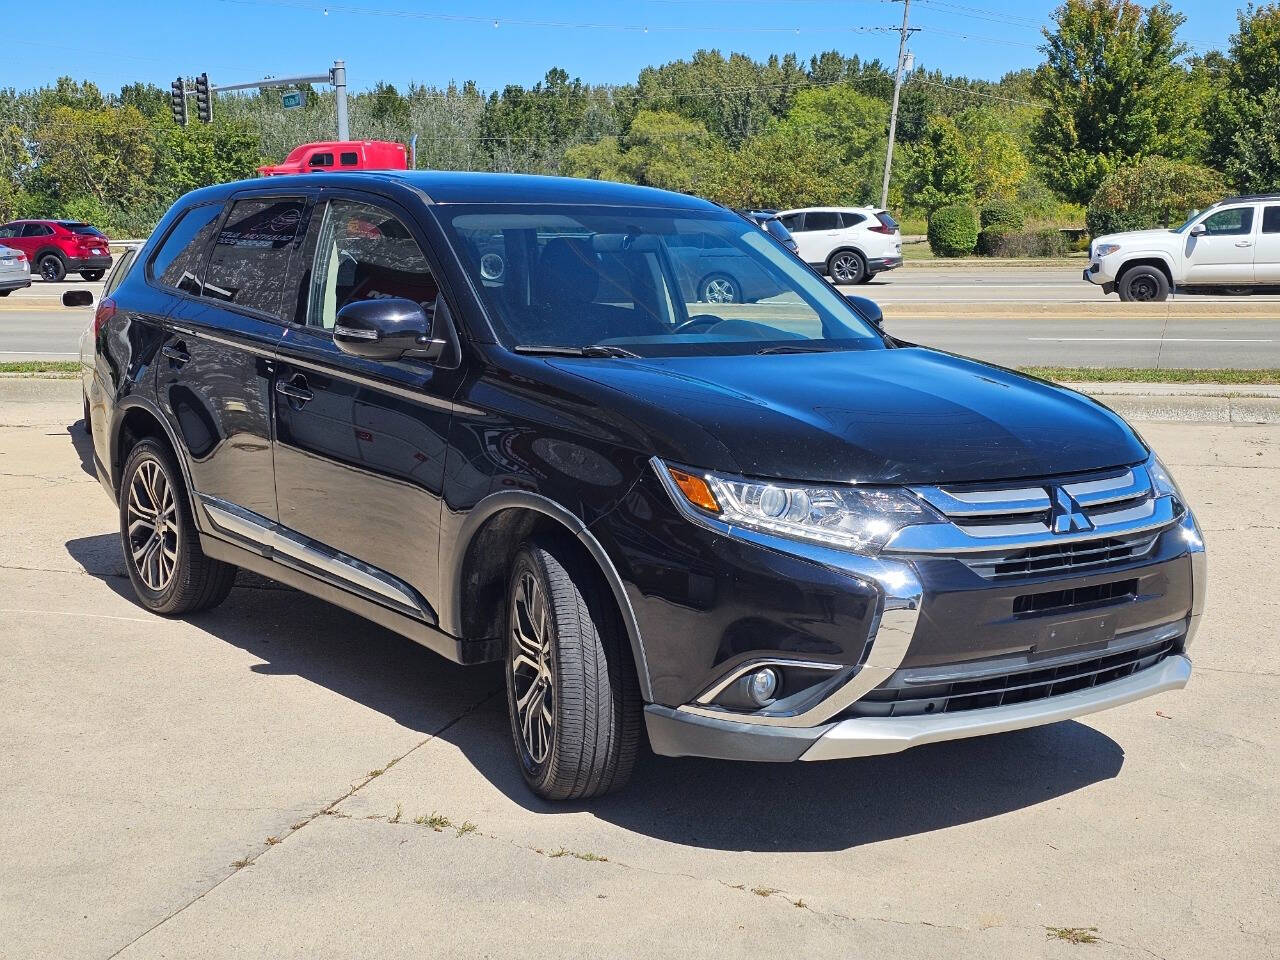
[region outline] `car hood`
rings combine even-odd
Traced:
[[[845,482],[928,483],[999,480],[1060,474],[1135,463],[1147,456],[1144,447],[1122,419],[1093,400],[1054,385],[942,352],[913,348],[782,355],[643,359],[548,359],[548,363],[577,381],[585,402],[614,412],[645,437],[652,453],[689,466],[780,479]]]
[[[1115,243],[1125,246],[1177,246],[1181,241],[1183,236],[1167,229],[1149,229],[1147,230],[1133,231],[1104,235],[1096,238],[1093,242],[1094,248],[1103,243]]]

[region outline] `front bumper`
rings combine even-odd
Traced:
[[[872,561],[833,551],[807,550],[808,557],[821,564],[838,566],[854,577],[874,585],[880,597],[866,657],[854,670],[842,671],[775,716],[735,715],[702,698],[673,707],[657,703],[645,707],[648,732],[655,753],[757,761],[821,760],[892,753],[923,744],[1024,728],[1076,717],[1184,686],[1191,674],[1187,650],[1201,621],[1205,602],[1206,565],[1203,540],[1190,511],[1161,533],[1149,560],[1068,582],[1087,586],[1096,580],[1126,578],[1133,597],[1120,605],[1085,606],[1041,621],[1043,627],[1068,627],[1104,618],[1120,629],[1114,640],[1100,646],[1084,635],[1073,638],[1084,646],[1054,649],[1022,660],[1027,638],[1019,632],[999,637],[1001,622],[983,614],[979,606],[954,604],[965,595],[934,590],[934,572],[894,559]],[[975,678],[1008,675],[1004,688],[1018,693],[972,696],[964,706],[945,703],[961,688],[976,689]],[[919,699],[890,707],[893,689],[913,684],[956,684],[947,694],[911,693]],[[1005,644],[1000,654],[974,660],[963,655],[966,642],[987,649]],[[756,656],[740,661],[744,670],[769,661],[787,663],[781,657]],[[1142,660],[1121,651],[1158,650]],[[1030,589],[1056,588],[1059,581],[1041,580]],[[920,643],[934,658],[920,656]],[[940,619],[951,626],[939,634]],[[736,536],[758,537],[741,529]]]
[[[1116,286],[1114,278],[1106,271],[1102,262],[1094,261],[1083,272],[1083,279],[1088,282],[1101,287],[1105,295],[1114,292]]]

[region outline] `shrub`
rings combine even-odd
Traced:
[[[1158,157],[1149,157],[1134,164],[1117,169],[1105,178],[1092,198],[1086,213],[1086,224],[1093,237],[1109,233],[1158,227],[1170,227],[1182,222],[1191,210],[1205,207],[1220,199],[1225,194],[1225,186],[1218,172],[1197,165]]]
[[[1019,206],[1007,200],[993,200],[986,204],[980,212],[980,225],[983,230],[998,229],[1008,232],[1022,231],[1027,223],[1023,212]]]
[[[981,232],[979,239],[979,252],[989,256],[1011,258],[1062,257],[1069,253],[1072,245],[1070,239],[1056,228],[1044,228],[1028,231],[1010,231],[991,226]]]
[[[977,244],[979,228],[978,218],[973,208],[965,204],[953,204],[935,209],[928,220],[928,240],[930,248],[936,257],[958,257],[973,253]]]

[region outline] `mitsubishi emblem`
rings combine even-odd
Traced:
[[[1053,487],[1052,529],[1054,533],[1063,533],[1092,530],[1094,526],[1083,510],[1079,503],[1062,487]]]

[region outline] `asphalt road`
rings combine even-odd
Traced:
[[[1241,368],[1280,367],[1280,295],[1237,297],[1183,295],[1159,305],[1123,304],[1080,279],[1076,267],[937,268],[909,265],[863,286],[845,289],[878,301],[885,311],[887,330],[903,339],[1010,366],[1028,365]],[[90,317],[89,309],[62,309],[59,300],[63,289],[98,289],[99,285],[39,283],[0,302],[0,360],[75,358],[79,336]]]
[[[258,577],[242,575],[225,604],[190,618],[158,618],[135,604],[124,570],[116,510],[94,478],[75,381],[0,380],[0,500],[21,507],[0,512],[0,957],[69,959],[373,957],[390,960],[442,957],[926,957],[953,960],[1255,960],[1280,953],[1280,917],[1275,908],[1280,812],[1280,684],[1275,655],[1280,606],[1264,587],[1280,578],[1280,426],[1144,422],[1142,429],[1197,510],[1211,552],[1206,620],[1191,650],[1194,671],[1188,688],[1064,723],[860,760],[770,765],[644,756],[627,791],[589,804],[544,804],[528,794],[514,765],[500,670],[458,667],[349,613]],[[1060,928],[1095,928],[1096,944],[1075,946],[1061,941]]]

